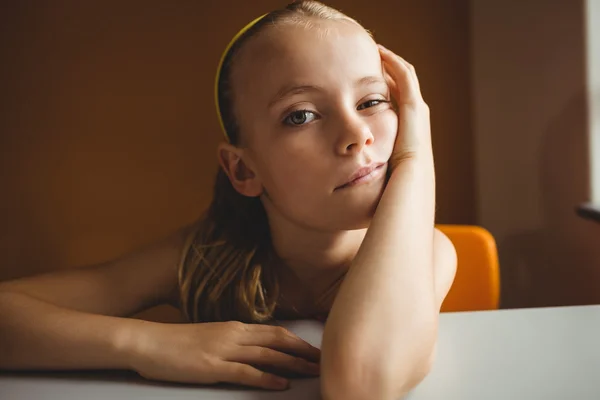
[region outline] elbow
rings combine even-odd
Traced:
[[[398,355],[391,360],[389,356],[376,357],[372,354],[353,351],[336,354],[332,354],[328,359],[323,358],[321,376],[321,395],[324,400],[365,400],[369,399],[395,400],[404,396],[419,384],[430,372],[434,363],[436,345],[434,340],[430,345],[425,343],[421,346],[419,351],[408,351],[398,357]]]

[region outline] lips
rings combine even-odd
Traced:
[[[361,183],[365,183],[373,180],[377,178],[382,174],[384,169],[385,163],[374,163],[367,166],[362,167],[358,168],[355,172],[350,175],[346,182],[336,188],[336,190],[354,186]]]

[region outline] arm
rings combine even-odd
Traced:
[[[362,245],[338,293],[325,328],[322,349],[322,391],[325,399],[396,399],[406,393],[425,377],[429,370],[435,347],[439,309],[453,279],[456,260],[453,248],[445,236],[434,229],[435,178],[429,131],[429,110],[420,97],[416,76],[412,77],[409,66],[390,65],[389,54],[384,60],[399,89],[399,129],[395,153],[390,161],[393,171]]]
[[[141,322],[132,319],[122,318],[154,305],[167,302],[177,288],[177,267],[184,236],[182,231],[170,237],[116,261],[94,266],[54,272],[48,274],[0,283],[0,369],[20,369],[127,368],[123,345],[132,326]]]
[[[226,382],[277,390],[285,389],[289,383],[286,379],[258,369],[259,364],[274,371],[313,375],[318,374],[318,367],[314,362],[320,358],[320,351],[285,329],[275,326],[231,322],[187,324],[167,324],[124,318],[153,305],[168,302],[178,293],[177,270],[186,232],[182,231],[123,259],[101,265],[59,272],[0,284],[0,370],[43,369],[130,369],[151,380],[207,384]]]

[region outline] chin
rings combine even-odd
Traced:
[[[367,229],[370,225],[372,219],[370,218],[367,220],[358,222],[354,224],[346,226],[343,230],[358,230]]]
[[[355,230],[368,228],[375,213],[379,201],[379,197],[373,204],[367,206],[363,205],[360,207],[345,207],[338,209],[335,215],[331,215],[333,220],[331,224],[336,230]]]
[[[361,227],[355,229],[367,228],[375,214],[377,208],[382,197],[385,186],[381,185],[376,191],[370,193],[366,196],[368,200],[364,198],[353,204],[348,204],[348,207],[342,207],[346,210],[346,215],[352,215],[353,225]]]

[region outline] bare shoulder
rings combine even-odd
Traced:
[[[125,316],[132,315],[147,308],[163,303],[173,303],[178,290],[178,268],[191,228],[186,226],[115,260],[95,265],[56,271],[40,275],[0,283],[0,290],[22,293],[55,305],[86,312],[117,316]]]
[[[456,262],[456,252],[455,248],[453,244],[446,234],[437,228],[434,228],[434,252],[451,264]]]
[[[439,229],[435,228],[434,233],[433,249],[434,253],[433,257],[434,261],[434,274],[436,294],[440,305],[448,293],[456,275],[457,265],[457,255],[455,247],[449,238],[442,232]]]

